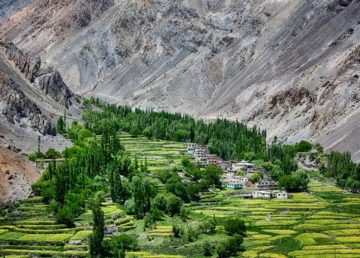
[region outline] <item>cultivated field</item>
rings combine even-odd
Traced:
[[[187,204],[189,224],[196,224],[207,218],[221,218],[236,215],[240,215],[246,222],[248,229],[244,244],[246,250],[241,257],[315,257],[348,257],[360,257],[360,196],[345,193],[339,188],[311,181],[309,193],[294,193],[292,198],[287,200],[274,199],[270,200],[250,199],[244,199],[239,196],[242,191],[216,190],[201,194],[201,202]],[[47,207],[40,199],[35,197],[23,202],[10,216],[0,219],[0,254],[22,257],[41,256],[57,256],[84,257],[88,255],[88,244],[87,239],[92,229],[89,223],[92,219],[90,210],[78,218],[76,227],[70,229],[55,222],[54,218],[48,215]],[[127,253],[127,257],[142,257],[146,258],[157,257],[202,257],[202,246],[205,241],[218,241],[226,236],[222,226],[218,226],[216,235],[203,235],[191,242],[181,244],[179,239],[173,238],[172,225],[177,222],[168,216],[153,228],[145,230],[143,220],[137,221],[131,216],[125,214],[124,209],[110,202],[102,203],[106,218],[106,224],[108,228],[116,227],[120,231],[137,236],[141,250]],[[147,161],[149,172],[168,171],[181,167],[181,157],[185,146],[181,143],[162,141],[153,141],[143,137],[133,138],[126,134],[121,134],[121,141],[132,157],[137,157],[139,163]],[[164,186],[160,185],[158,190],[165,191]]]

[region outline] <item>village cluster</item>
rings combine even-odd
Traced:
[[[211,165],[220,167],[224,172],[221,182],[229,189],[235,190],[248,189],[252,193],[243,194],[243,198],[264,198],[271,199],[269,198],[287,199],[291,197],[286,191],[281,191],[277,190],[277,182],[271,179],[267,171],[258,167],[254,164],[246,161],[226,161],[215,155],[209,153],[207,147],[192,143],[186,144],[186,153],[202,166],[211,166]],[[259,181],[252,183],[250,179],[255,173],[259,173],[263,176]]]

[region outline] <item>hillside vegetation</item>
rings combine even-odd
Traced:
[[[355,182],[359,167],[348,159],[332,158],[347,154],[323,154],[320,147],[304,142],[293,145],[284,145],[277,141],[267,146],[265,140],[266,133],[239,123],[220,120],[210,123],[180,115],[137,110],[133,111],[127,107],[118,107],[94,100],[84,102],[84,125],[75,122],[68,128],[64,128],[64,133],[75,145],[61,153],[47,151],[49,165],[39,181],[32,186],[36,196],[3,210],[0,222],[0,254],[25,256],[114,257],[227,257],[239,255],[246,257],[325,257],[357,257],[360,253],[360,197],[352,194],[345,194],[344,190],[319,181],[327,173],[341,172],[344,165],[348,166]],[[242,199],[241,194],[248,191],[225,190],[219,181],[223,171],[216,167],[202,167],[185,157],[185,143],[190,141],[208,145],[210,150],[227,159],[247,158],[268,170],[273,178],[280,181],[293,181],[299,177],[304,179],[305,185],[293,188],[292,199]],[[294,158],[300,155],[315,155],[319,163],[323,162],[322,173],[300,169]],[[312,149],[317,149],[316,153],[308,153]],[[187,181],[179,174],[185,173]],[[309,189],[305,192],[296,192],[302,189]],[[316,179],[308,184],[310,177]],[[288,188],[285,182],[281,187]]]

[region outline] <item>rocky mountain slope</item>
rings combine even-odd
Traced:
[[[43,144],[45,149],[50,147],[63,148],[68,147],[68,142],[60,136],[52,137],[56,135],[55,123],[58,115],[63,113],[65,109],[71,110],[70,114],[74,113],[78,107],[78,102],[74,94],[71,92],[63,81],[58,71],[47,65],[42,63],[40,58],[30,53],[24,52],[16,47],[13,43],[4,42],[0,42],[0,117],[1,123],[0,128],[1,142],[6,145],[10,144],[27,151],[34,151],[37,147],[37,141],[38,135],[43,135]]]
[[[0,147],[0,203],[5,202],[11,201],[12,202],[27,197],[31,192],[31,185],[40,175],[39,171],[31,164],[27,161],[21,156],[10,150]]]
[[[325,147],[352,151],[355,160],[360,160],[360,103],[359,99],[360,73],[360,0],[250,0],[244,1],[200,0],[170,1],[136,0],[132,1],[118,0],[48,0],[18,1],[17,6],[8,0],[0,8],[3,15],[0,24],[0,37],[9,39],[18,46],[40,55],[42,59],[59,70],[65,83],[76,92],[105,99],[113,102],[143,107],[188,113],[205,118],[224,117],[243,120],[251,125],[257,125],[269,131],[269,139],[276,134],[289,142],[306,138],[323,143]]]

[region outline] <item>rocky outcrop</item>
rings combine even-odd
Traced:
[[[19,70],[30,83],[34,83],[33,85],[38,88],[46,95],[47,95],[57,102],[64,106],[68,108],[74,100],[74,96],[67,86],[64,82],[59,72],[51,67],[42,64],[41,59],[33,54],[23,51],[19,49],[11,42],[0,42],[0,47],[5,53],[9,60],[13,62],[16,68],[20,69]]]
[[[2,48],[9,60],[13,61],[14,65],[19,69],[30,82],[34,82],[35,78],[36,77],[41,65],[41,59],[38,57],[32,54],[24,52],[16,47],[12,42],[0,42],[0,48]]]
[[[41,110],[35,103],[25,96],[25,94],[20,90],[20,86],[10,77],[4,73],[0,72],[0,94],[1,112],[8,122],[12,124],[17,124],[21,127],[25,127],[29,126],[33,129],[37,130],[41,133],[45,135],[56,135],[56,131],[53,122],[46,115],[42,114]]]
[[[67,86],[64,82],[60,74],[57,70],[54,71],[52,67],[47,69],[43,69],[38,72],[36,79],[36,86],[45,94],[49,96],[57,102],[64,106],[68,108],[68,107],[72,105],[72,101],[74,101],[74,97],[73,93],[69,90]]]

